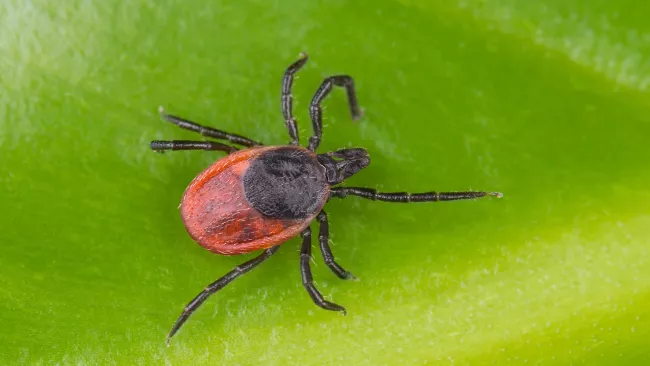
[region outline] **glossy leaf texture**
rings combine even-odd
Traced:
[[[650,357],[650,173],[648,142],[650,131],[650,5],[637,1],[566,0],[350,1],[77,1],[59,2],[6,0],[0,7],[0,300],[0,358],[2,364],[345,364],[360,365],[477,364],[644,365]],[[336,279],[316,254],[312,265],[317,285],[328,298],[348,308],[347,317],[315,307],[302,287],[299,272],[299,239],[288,241],[274,258],[214,296],[190,319],[167,348],[164,337],[186,303],[205,286],[251,256],[222,257],[208,253],[189,239],[176,210],[182,193],[194,176],[222,155],[218,152],[177,152],[157,155],[147,148],[151,139],[189,139],[201,137],[160,121],[156,108],[275,145],[289,142],[280,111],[281,72],[303,51],[311,58],[296,80],[294,105],[303,143],[311,136],[308,102],[324,76],[341,73],[353,74],[365,115],[359,122],[350,121],[343,92],[337,89],[325,103],[322,151],[358,146],[368,148],[373,163],[345,184],[394,191],[490,190],[504,192],[504,199],[401,205],[348,198],[327,204],[334,252],[339,263],[361,279],[355,282]]]

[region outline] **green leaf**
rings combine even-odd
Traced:
[[[400,1],[382,0],[369,3],[338,1],[175,1],[31,2],[7,0],[0,7],[0,213],[0,359],[2,364],[425,364],[646,364],[650,334],[650,171],[647,140],[650,135],[650,27],[647,4],[638,1],[522,0]],[[298,239],[287,242],[275,257],[207,300],[166,348],[165,335],[187,302],[208,284],[251,256],[216,257],[191,241],[176,210],[183,190],[196,174],[223,155],[217,152],[152,153],[147,146],[151,139],[195,139],[201,137],[160,122],[156,108],[274,145],[289,142],[280,111],[280,77],[302,50],[312,57],[295,82],[294,105],[303,142],[312,134],[307,111],[310,98],[325,76],[343,72],[354,76],[365,115],[359,122],[350,122],[343,91],[336,90],[326,102],[323,151],[355,146],[368,148],[373,163],[346,183],[392,191],[491,190],[505,193],[503,200],[400,205],[348,198],[327,204],[334,252],[339,263],[361,279],[345,282],[332,275],[317,254],[312,265],[317,286],[327,298],[347,307],[347,317],[315,307],[302,287],[298,264]]]

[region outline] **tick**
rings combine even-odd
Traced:
[[[492,196],[503,197],[499,192],[468,192],[384,193],[371,188],[338,186],[345,180],[369,165],[370,159],[365,148],[345,148],[320,154],[316,153],[322,137],[322,102],[335,86],[345,88],[352,118],[356,120],[361,116],[353,79],[348,74],[326,77],[311,100],[309,112],[314,132],[306,148],[299,145],[297,123],[292,114],[292,88],[294,76],[307,62],[307,55],[302,53],[297,61],[287,68],[282,79],[281,109],[291,141],[287,145],[267,146],[243,136],[204,126],[160,111],[163,119],[181,128],[199,133],[203,137],[229,141],[231,145],[218,142],[177,140],[169,141],[152,141],[150,146],[153,151],[180,150],[205,150],[226,152],[227,156],[215,162],[196,177],[185,190],[180,206],[181,216],[189,235],[200,245],[212,252],[223,255],[234,255],[263,250],[260,255],[238,266],[208,286],[189,302],[173,326],[167,338],[168,343],[190,316],[210,296],[240,276],[250,271],[272,256],[286,240],[300,235],[302,239],[300,258],[300,268],[304,287],[315,304],[324,309],[346,313],[345,308],[324,298],[313,283],[310,265],[312,232],[309,225],[315,220],[319,223],[318,241],[326,266],[340,279],[353,279],[353,275],[336,262],[328,242],[329,231],[327,215],[323,208],[328,199],[355,196],[373,200],[400,203],[450,201]]]

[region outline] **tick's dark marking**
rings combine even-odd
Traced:
[[[247,201],[256,209],[267,217],[281,219],[305,219],[314,215],[322,205],[323,199],[326,199],[329,187],[326,180],[324,167],[318,163],[315,156],[301,149],[291,148],[280,148],[261,154],[257,159],[253,160],[243,177],[244,190]]]
[[[247,148],[242,150],[223,143],[207,141],[151,141],[151,148],[156,151],[175,150],[216,150],[225,152],[229,155],[213,164],[195,178],[186,190],[180,207],[185,226],[190,234],[199,244],[216,253],[227,255],[241,254],[263,249],[263,254],[240,265],[211,284],[188,304],[173,326],[167,338],[168,342],[197,308],[210,296],[241,275],[251,270],[275,253],[281,244],[292,237],[300,235],[303,240],[300,255],[300,268],[304,287],[316,305],[325,309],[346,313],[343,307],[325,299],[314,285],[310,268],[311,252],[311,234],[310,223],[315,219],[319,224],[319,246],[326,264],[335,275],[342,279],[350,279],[355,277],[336,262],[329,246],[329,229],[327,215],[322,209],[328,199],[355,196],[373,200],[399,203],[447,201],[480,198],[488,195],[502,197],[499,192],[464,192],[388,193],[361,187],[333,187],[369,165],[371,159],[364,148],[347,148],[321,154],[314,153],[322,137],[322,103],[335,86],[345,87],[352,119],[358,119],[361,114],[356,95],[353,79],[347,75],[336,75],[325,79],[312,99],[309,109],[314,132],[306,148],[300,147],[297,124],[293,116],[291,91],[295,73],[307,63],[307,55],[303,53],[298,60],[287,68],[282,81],[282,114],[291,140],[289,145],[264,147],[260,143],[245,137],[201,125],[160,111],[163,119],[184,129],[196,132],[205,137],[220,139]]]

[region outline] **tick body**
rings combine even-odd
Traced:
[[[188,304],[174,324],[167,338],[168,342],[197,308],[210,296],[237,278],[253,269],[276,253],[282,243],[293,237],[301,236],[300,267],[303,286],[316,305],[327,310],[346,312],[342,306],[326,300],[314,285],[310,268],[312,235],[310,224],[315,221],[319,224],[318,241],[326,266],[340,279],[350,279],[355,277],[335,261],[328,242],[329,232],[328,218],[323,208],[328,199],[354,196],[379,201],[402,203],[419,202],[432,202],[471,199],[487,196],[501,197],[502,193],[477,191],[408,193],[404,192],[379,192],[372,188],[340,186],[343,181],[368,166],[371,159],[364,148],[346,148],[320,154],[316,153],[322,137],[322,102],[336,86],[345,88],[352,119],[358,119],[361,115],[353,80],[349,75],[337,75],[325,78],[310,102],[309,112],[314,132],[305,148],[300,146],[296,120],[293,116],[291,91],[295,74],[308,61],[305,53],[286,69],[282,80],[281,109],[290,140],[286,145],[268,146],[247,137],[209,127],[159,111],[163,119],[181,128],[196,132],[204,137],[224,141],[152,141],[150,146],[153,151],[180,150],[204,150],[226,152],[227,156],[215,162],[196,177],[185,190],[180,207],[181,216],[189,234],[196,242],[208,250],[221,255],[234,255],[263,250],[258,256],[238,266],[209,285]]]
[[[300,234],[316,217],[329,197],[330,187],[327,182],[324,167],[318,163],[316,153],[297,146],[272,146],[253,148],[236,152],[216,162],[195,178],[185,191],[180,208],[183,220],[191,237],[204,248],[221,255],[234,255],[272,247]]]

